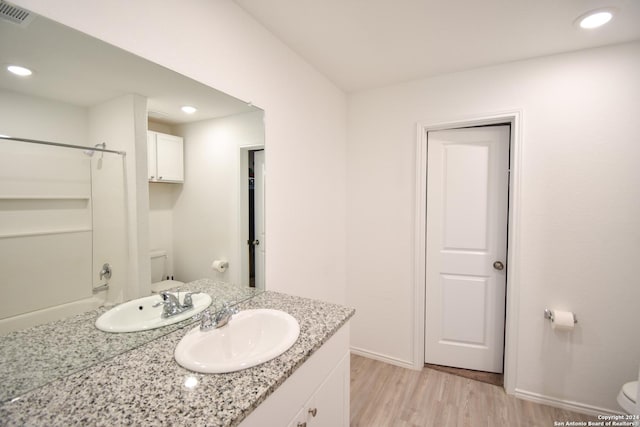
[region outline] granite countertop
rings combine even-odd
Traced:
[[[12,332],[0,338],[0,376],[2,383],[0,390],[0,404],[17,396],[57,379],[81,370],[142,345],[181,328],[188,327],[194,321],[190,319],[160,328],[132,333],[106,333],[97,329],[94,325],[96,319],[111,307],[102,307],[78,315],[22,330]],[[213,300],[210,310],[215,311],[222,308],[223,302],[236,303],[255,296],[257,292],[250,288],[242,288],[223,282],[216,282],[210,279],[201,279],[186,284],[180,288],[191,292],[198,291],[205,292],[211,295]]]
[[[225,374],[198,374],[180,367],[173,359],[173,352],[178,342],[191,328],[180,329],[146,344],[74,374],[50,383],[0,406],[0,425],[54,426],[91,425],[153,425],[236,426],[300,366],[354,314],[353,309],[333,304],[268,291],[238,305],[238,309],[270,308],[283,310],[297,319],[300,325],[300,335],[296,343],[282,355],[263,364],[241,371]]]

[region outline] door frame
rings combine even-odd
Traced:
[[[497,113],[479,115],[435,122],[421,122],[417,123],[415,217],[414,228],[414,326],[413,351],[414,369],[419,370],[423,369],[425,360],[426,260],[426,218],[427,188],[427,135],[429,131],[444,130],[466,127],[502,124],[507,123],[511,125],[508,229],[508,239],[506,301],[504,364],[504,387],[507,393],[512,395],[515,391],[517,368],[517,344],[519,293],[520,228],[522,133],[522,110],[510,110]]]

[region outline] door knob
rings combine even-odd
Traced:
[[[504,265],[503,263],[499,261],[495,261],[493,264],[493,268],[499,271],[500,271],[504,269]]]

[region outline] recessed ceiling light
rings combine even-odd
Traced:
[[[183,106],[181,109],[184,113],[191,114],[195,113],[197,110],[195,107],[191,106]]]
[[[16,75],[21,76],[28,76],[32,75],[32,71],[30,69],[23,67],[15,65],[8,65],[7,70]]]
[[[579,17],[577,21],[579,26],[584,29],[592,29],[597,28],[609,22],[613,17],[613,10],[609,9],[600,9],[591,11]]]

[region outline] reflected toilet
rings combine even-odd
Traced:
[[[174,280],[167,274],[168,270],[168,258],[167,251],[162,249],[158,249],[150,251],[151,275],[151,289],[152,293],[155,293],[182,286],[184,283],[180,281]]]

